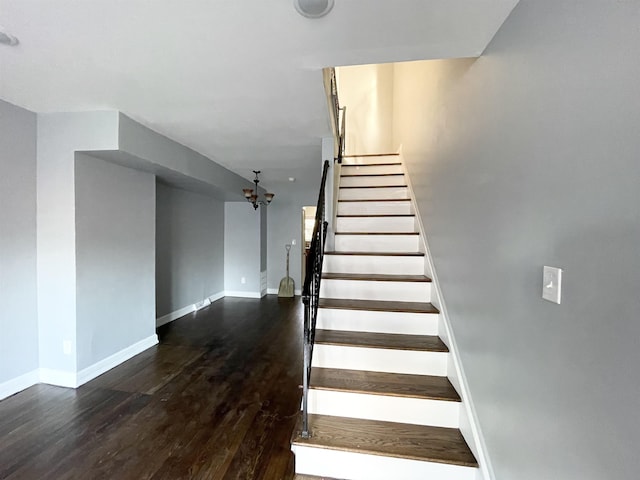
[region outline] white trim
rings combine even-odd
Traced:
[[[39,368],[39,378],[41,383],[70,388],[77,388],[77,375],[73,372],[44,368]]]
[[[86,368],[78,372],[76,376],[76,387],[82,385],[126,361],[151,347],[159,343],[157,335],[154,334],[133,344]]]
[[[194,312],[196,309],[194,304],[192,304],[172,312],[156,319],[156,327],[158,327],[175,320],[181,317],[190,313]]]
[[[211,295],[200,302],[185,306],[175,311],[169,313],[161,317],[156,318],[156,327],[159,327],[193,312],[203,308],[225,296],[225,292],[221,291]]]
[[[0,400],[8,397],[39,383],[39,373],[38,368],[29,372],[4,382],[0,384]]]
[[[399,155],[414,211],[416,216],[416,225],[420,233],[419,237],[425,250],[425,258],[432,281],[432,294],[435,300],[431,303],[436,303],[440,311],[440,319],[450,352],[449,372],[453,366],[456,379],[449,378],[454,381],[462,400],[463,407],[466,414],[470,432],[466,431],[461,421],[461,431],[477,459],[482,476],[487,480],[496,478],[487,453],[487,447],[480,429],[477,413],[472,400],[469,387],[452,329],[447,309],[433,262],[425,230],[415,197],[410,176],[403,157],[401,144],[398,150]]]
[[[268,288],[267,290],[267,294],[270,295],[276,295],[279,293],[279,289],[277,288]],[[301,290],[299,289],[295,289],[294,291],[294,295],[299,296],[301,295]]]
[[[258,299],[262,297],[260,292],[240,291],[226,291],[225,289],[224,295],[227,296],[231,297],[250,298],[254,298]]]
[[[212,303],[213,303],[218,300],[224,298],[225,294],[225,292],[224,291],[220,291],[208,297],[209,301]]]

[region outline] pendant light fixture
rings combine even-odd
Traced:
[[[248,202],[252,204],[254,208],[254,210],[258,208],[258,206],[262,205],[266,206],[266,205],[270,204],[274,196],[274,193],[264,193],[264,200],[258,200],[258,194],[259,174],[262,172],[253,170],[255,177],[253,181],[255,185],[255,194],[253,189],[247,188],[243,189],[243,193]]]

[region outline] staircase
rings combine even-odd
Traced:
[[[478,470],[476,460],[458,429],[461,404],[460,396],[446,377],[449,359],[448,348],[438,335],[440,313],[431,303],[431,280],[425,276],[425,256],[422,252],[417,224],[399,156],[394,154],[345,157],[341,170],[334,251],[325,253],[309,394],[309,423],[312,436],[306,440],[294,432],[292,442],[298,479],[326,478],[375,480],[400,479],[475,480]]]

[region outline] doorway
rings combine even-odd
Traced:
[[[306,274],[306,266],[307,256],[309,251],[315,225],[315,219],[317,207],[315,206],[306,206],[302,208],[302,237],[303,241],[301,242],[302,256],[301,268],[302,276],[301,275],[302,283],[301,288],[303,288]]]

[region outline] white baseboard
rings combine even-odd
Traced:
[[[194,304],[188,305],[170,313],[156,319],[156,327],[158,327],[182,317],[183,316],[203,308],[225,296],[225,292],[221,291],[211,295],[207,297],[202,301]]]
[[[224,298],[225,294],[225,292],[223,291],[221,291],[208,297],[209,301],[212,303],[222,298]]]
[[[279,289],[277,288],[268,288],[267,290],[267,294],[272,295],[277,295],[279,291]],[[296,296],[300,296],[301,294],[301,290],[297,289],[293,291]]]
[[[262,297],[260,292],[238,291],[226,291],[225,289],[224,295],[230,297],[250,298],[254,298],[258,299]]]
[[[159,343],[157,335],[154,334],[109,356],[78,372],[76,380],[76,386],[82,385],[126,361],[149,348]]]
[[[0,400],[4,399],[36,384],[39,383],[39,373],[38,368],[29,372],[4,382],[0,384]]]
[[[43,383],[70,388],[76,388],[82,385],[126,361],[138,354],[158,343],[157,335],[154,334],[142,340],[141,340],[78,372],[77,373],[43,368],[39,369],[39,381]]]
[[[77,374],[73,372],[44,368],[39,368],[39,379],[40,383],[44,383],[52,385],[70,388],[77,388]]]

